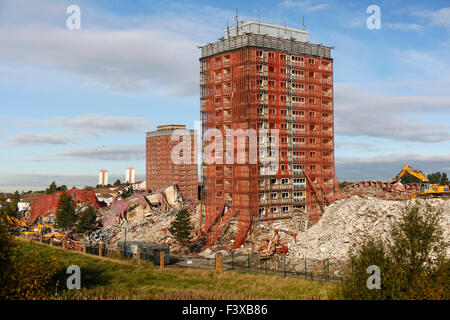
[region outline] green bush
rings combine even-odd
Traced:
[[[23,299],[30,300],[51,298],[55,291],[55,276],[62,271],[62,266],[53,258],[45,258],[41,257],[33,250],[28,250],[22,247],[7,231],[4,219],[0,219],[0,300],[12,300]]]
[[[387,241],[383,243],[380,238],[367,238],[349,253],[352,268],[352,272],[341,287],[341,294],[348,299],[450,299],[450,293],[449,279],[450,273],[450,262],[446,257],[447,245],[443,237],[443,232],[440,222],[443,210],[434,208],[422,201],[416,201],[403,208],[400,219],[392,223]],[[367,268],[373,264],[381,268],[381,289],[367,289],[367,279],[371,276],[367,272]]]

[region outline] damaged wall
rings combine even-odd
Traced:
[[[57,209],[58,202],[62,192],[57,192],[56,194],[44,195],[38,198],[33,200],[31,207],[30,214],[28,222],[31,224],[40,216],[45,217],[51,214],[55,214]],[[98,209],[105,207],[105,204],[99,202],[96,196],[94,191],[90,190],[84,190],[72,189],[65,192],[74,198],[74,203],[78,205],[82,204],[92,206]]]

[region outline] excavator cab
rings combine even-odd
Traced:
[[[409,174],[417,178],[421,181],[419,188],[420,192],[426,192],[430,189],[430,184],[427,178],[421,171],[414,168],[409,165],[407,165],[402,169],[398,175],[390,179],[390,184],[394,184],[400,181],[403,176],[408,173]]]

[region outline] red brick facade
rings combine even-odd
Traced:
[[[190,137],[191,151],[190,160],[190,164],[177,164],[173,163],[171,156],[173,148],[180,143],[177,141],[172,141],[171,138],[173,131],[179,129],[185,129],[185,126],[173,125],[159,126],[156,131],[147,133],[146,144],[146,175],[147,189],[153,191],[172,183],[176,183],[186,199],[193,200],[198,198],[198,176],[196,158],[196,150],[195,146],[197,137],[194,130],[188,130]]]

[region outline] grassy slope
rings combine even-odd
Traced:
[[[339,284],[305,280],[289,277],[258,275],[231,271],[220,274],[213,271],[188,269],[168,269],[160,270],[151,264],[119,263],[113,261],[103,260],[73,252],[48,247],[40,244],[21,241],[22,250],[32,250],[45,259],[51,257],[55,258],[65,266],[78,265],[81,269],[81,290],[61,291],[66,286],[67,274],[61,274],[59,284],[59,298],[68,299],[74,298],[79,299],[329,299],[335,297],[334,292]]]

